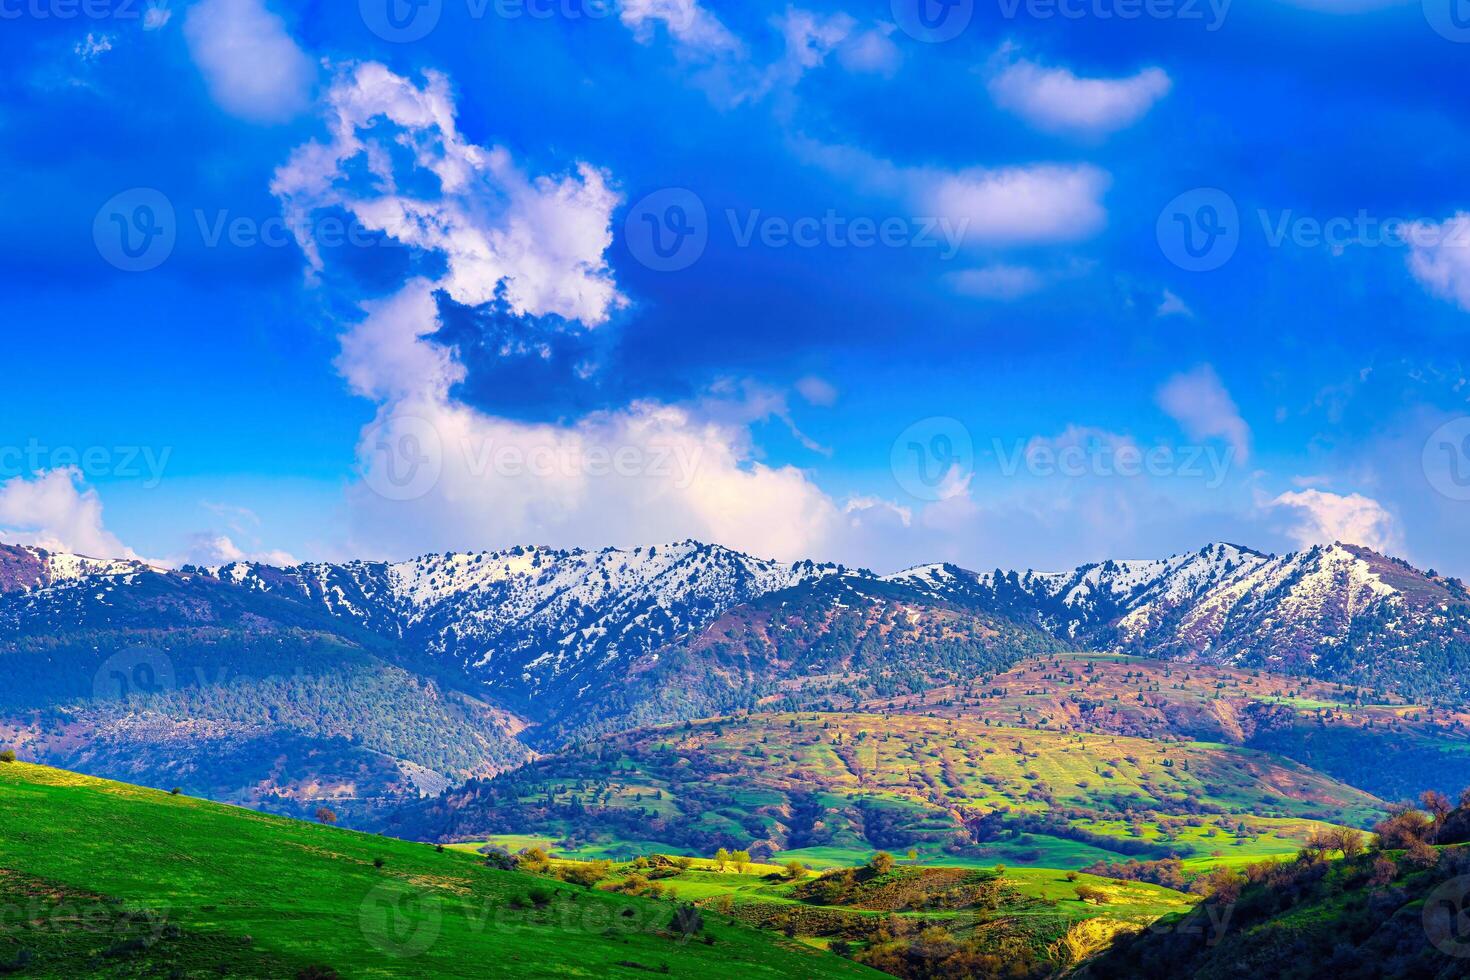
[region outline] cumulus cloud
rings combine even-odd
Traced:
[[[899,49],[889,36],[897,29],[895,25],[883,21],[864,29],[857,20],[845,13],[823,14],[789,6],[784,14],[772,20],[784,40],[784,59],[769,69],[766,88],[782,83],[793,85],[808,71],[823,66],[834,53],[839,64],[851,73],[891,76],[897,69],[901,60]]]
[[[1212,367],[1206,364],[1191,371],[1172,376],[1157,392],[1157,404],[1179,424],[1191,439],[1221,438],[1231,446],[1238,462],[1245,463],[1249,459],[1251,440],[1250,428],[1241,416],[1235,403]]]
[[[974,167],[956,170],[935,167],[901,166],[856,147],[798,140],[795,149],[804,159],[870,193],[889,196],[916,216],[944,220],[970,244],[1005,245],[1079,241],[1090,237],[1105,227],[1107,215],[1101,199],[1111,182],[1110,174],[1090,164],[1040,164],[994,168]]]
[[[679,45],[699,53],[722,52],[739,52],[742,48],[741,43],[714,14],[702,7],[697,0],[623,0],[620,6],[620,20],[641,43],[651,43],[660,25]]]
[[[257,122],[277,122],[291,118],[307,106],[316,68],[290,35],[280,17],[268,10],[262,0],[201,0],[188,9],[184,22],[184,34],[193,60],[199,68],[214,99],[229,113]],[[162,21],[153,20],[153,30],[167,22],[166,15]]]
[[[516,315],[558,316],[597,326],[626,301],[616,288],[604,254],[612,240],[611,214],[620,199],[601,170],[581,162],[573,173],[532,177],[522,171],[505,148],[474,145],[459,133],[448,78],[428,71],[421,86],[373,62],[348,67],[330,86],[324,106],[332,139],[300,146],[276,173],[272,188],[314,271],[322,269],[322,252],[313,235],[312,218],[324,209],[345,209],[368,230],[446,261],[449,272],[432,284],[466,306],[484,305],[502,293],[510,311]],[[437,184],[434,193],[400,192],[398,177]],[[412,155],[412,173],[398,174],[396,157],[406,150]],[[374,343],[393,343],[396,339],[380,332]],[[424,303],[421,287],[409,291]],[[371,185],[359,178],[360,170],[370,175]],[[416,362],[430,357],[419,351]]]
[[[1338,541],[1362,545],[1379,551],[1392,552],[1402,547],[1402,537],[1393,516],[1376,500],[1356,493],[1343,495],[1315,489],[1307,489],[1282,493],[1268,502],[1269,508],[1288,511],[1293,519],[1286,533],[1299,545],[1304,547]]]
[[[1146,68],[1133,75],[1119,78],[1081,78],[1067,68],[1048,68],[1026,59],[1006,60],[989,82],[989,92],[998,106],[1021,117],[1040,129],[1091,136],[1103,136],[1127,127],[1141,119],[1155,103],[1169,93],[1172,83],[1166,72],[1156,67]]]
[[[137,558],[135,554],[104,527],[101,501],[94,489],[84,487],[80,471],[72,467],[42,472],[30,478],[16,477],[0,484],[0,540],[102,558]]]
[[[360,481],[348,489],[353,548],[388,554],[498,546],[531,541],[562,545],[638,543],[694,536],[784,558],[820,554],[842,518],[840,508],[797,467],[765,464],[750,434],[753,423],[773,418],[786,423],[797,438],[819,451],[793,424],[783,394],[759,386],[727,384],[686,405],[643,401],[555,423],[498,418],[460,400],[456,388],[467,372],[456,351],[438,343],[441,295],[470,307],[501,302],[517,317],[560,317],[567,331],[596,328],[625,302],[605,261],[617,198],[603,172],[582,162],[568,175],[535,178],[522,173],[505,148],[473,146],[458,133],[448,79],[430,72],[418,85],[374,63],[348,67],[326,94],[324,107],[331,139],[301,146],[278,172],[273,186],[314,270],[324,271],[330,258],[312,239],[313,217],[324,209],[341,209],[444,271],[410,277],[388,297],[356,298],[362,314],[343,330],[337,367],[354,390],[379,406],[358,445]]]
[[[298,564],[298,560],[288,552],[279,550],[251,550],[240,547],[229,535],[211,531],[197,533],[191,536],[184,551],[165,560],[162,564],[175,568],[187,565],[215,567],[236,562],[246,562],[267,564],[284,567]]]
[[[1463,311],[1470,312],[1470,213],[1461,211],[1442,222],[1412,222],[1403,228],[1403,238],[1409,248],[1407,263],[1412,276],[1432,295],[1455,304]]]
[[[891,37],[897,28],[893,23],[881,22],[871,28],[856,32],[848,37],[838,51],[838,58],[844,68],[853,73],[868,73],[891,77],[899,68],[902,58],[900,50]]]

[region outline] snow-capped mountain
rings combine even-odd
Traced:
[[[1358,546],[1342,544],[1319,546],[1278,557],[1219,542],[1194,552],[1157,560],[1109,561],[1081,566],[1069,572],[973,572],[950,565],[920,566],[890,577],[947,597],[1034,622],[1080,645],[1117,648],[1146,655],[1204,662],[1254,666],[1425,690],[1463,689],[1463,667],[1470,658],[1470,595],[1460,581],[1418,571],[1406,563]]]
[[[100,559],[77,555],[50,551],[37,547],[0,544],[0,594],[41,589],[57,585],[75,584],[90,578],[119,576],[157,570],[140,561],[121,559]]]
[[[787,564],[752,557],[721,547],[685,541],[669,545],[592,551],[521,547],[498,552],[431,555],[400,563],[306,564],[287,569],[235,563],[211,571],[220,578],[248,588],[292,596],[403,642],[458,667],[519,707],[545,710],[596,685],[601,676],[706,625],[731,608],[810,579],[851,573],[840,566],[806,561]]]
[[[311,563],[284,568],[248,563],[166,572],[138,562],[99,561],[23,548],[0,548],[0,591],[38,594],[104,580],[127,581],[143,576],[201,576],[248,593],[291,601],[392,642],[413,670],[429,664],[464,679],[466,687],[536,720],[551,717],[571,704],[606,693],[637,662],[699,632],[735,608],[815,579],[876,580],[872,573],[807,560],[788,565],[689,540],[668,545],[594,551],[518,547],[498,552],[437,554],[402,562]],[[1470,691],[1470,596],[1462,584],[1358,546],[1335,543],[1277,557],[1228,543],[1160,559],[1103,561],[1063,572],[973,571],[949,564],[919,566],[882,579],[938,600],[1041,628],[1072,644],[1176,659],[1252,666],[1430,691]],[[108,600],[104,589],[69,593],[79,610]],[[20,626],[26,605],[8,601],[0,627]]]

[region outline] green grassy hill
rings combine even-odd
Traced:
[[[454,791],[390,826],[390,832],[443,840],[480,840],[492,835],[544,835],[564,854],[613,856],[657,850],[709,855],[719,846],[751,848],[779,859],[794,857],[815,864],[859,864],[875,849],[916,852],[938,864],[1024,864],[1069,868],[1125,857],[1229,860],[1292,854],[1322,821],[1362,826],[1383,813],[1382,801],[1288,760],[1237,746],[1001,727],[975,719],[851,713],[773,713],[677,725],[610,738],[591,748],[540,761],[511,774]]]
[[[1367,854],[1344,860],[1301,859],[1268,867],[1255,867],[1184,915],[1168,917],[1146,931],[1121,937],[1082,972],[1086,980],[1130,980],[1139,976],[1188,977],[1209,980],[1267,976],[1285,980],[1415,978],[1454,980],[1470,976],[1470,936],[1465,927],[1465,910],[1470,899],[1470,847],[1439,847],[1412,858],[1397,852]]]
[[[487,869],[475,855],[314,825],[22,763],[0,764],[0,972],[24,976],[225,976],[323,978],[420,975],[634,977],[654,972],[675,976],[838,977],[873,975],[860,966],[819,950],[709,916],[692,937],[670,927],[677,905],[584,889],[547,878]]]
[[[1028,658],[1006,671],[915,693],[845,705],[856,710],[926,713],[1043,730],[1111,733],[1156,739],[1219,742],[1242,745],[1285,756],[1385,799],[1407,798],[1430,786],[1451,793],[1470,783],[1470,712],[1459,706],[1415,704],[1391,692],[1285,675],[1098,653],[1070,653]]]

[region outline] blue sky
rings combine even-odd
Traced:
[[[1223,538],[1275,552],[1340,537],[1455,574],[1470,573],[1470,432],[1465,337],[1470,321],[1470,133],[1462,91],[1470,38],[1439,4],[1029,0],[734,4],[686,0],[297,3],[10,0],[0,4],[2,315],[10,358],[0,437],[0,537],[172,562],[380,557],[515,544],[626,545],[693,536],[783,558],[814,555],[887,570],[925,560],[1033,568],[1175,552]]]

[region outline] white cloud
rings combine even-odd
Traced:
[[[1235,403],[1212,367],[1206,364],[1192,371],[1172,376],[1157,392],[1157,404],[1181,426],[1189,437],[1198,440],[1220,437],[1231,446],[1239,463],[1247,462],[1250,453],[1251,435],[1250,428],[1240,415]]]
[[[1286,532],[1301,547],[1338,541],[1366,546],[1382,552],[1392,552],[1402,547],[1402,538],[1393,517],[1378,501],[1356,493],[1344,495],[1313,489],[1282,493],[1270,501],[1267,507],[1291,511],[1293,522]]]
[[[989,266],[964,270],[949,274],[948,279],[952,288],[960,294],[980,298],[1010,301],[1030,295],[1040,290],[1045,284],[1044,278],[1036,269],[1026,266],[997,264]]]
[[[469,306],[491,302],[500,286],[514,314],[564,316],[567,331],[597,326],[624,302],[605,261],[616,198],[601,170],[579,163],[575,176],[531,178],[521,173],[505,149],[471,145],[458,133],[447,78],[432,73],[418,86],[374,63],[350,67],[325,96],[331,141],[300,146],[272,185],[315,270],[329,259],[310,236],[313,215],[320,209],[341,207],[421,256],[444,260],[442,277],[409,279],[390,297],[357,301],[365,315],[344,330],[337,366],[354,391],[378,403],[377,416],[358,441],[361,480],[349,489],[352,549],[394,555],[535,541],[567,546],[658,541],[693,536],[785,558],[821,554],[841,520],[840,508],[799,469],[762,462],[750,426],[767,418],[783,421],[806,446],[824,451],[794,427],[782,393],[751,385],[723,385],[691,405],[643,402],[551,424],[495,417],[459,400],[455,386],[466,374],[456,352],[432,340],[440,325],[436,289]],[[412,198],[397,189],[419,187]]]
[[[286,566],[298,564],[298,560],[288,552],[277,550],[249,550],[242,548],[229,536],[218,532],[206,531],[191,535],[185,551],[162,562],[166,566],[175,568],[185,565],[196,565],[210,567],[223,565],[235,562],[247,562]]]
[[[1159,318],[1176,315],[1192,318],[1194,314],[1190,307],[1186,304],[1184,300],[1166,288],[1154,314]]]
[[[798,380],[794,386],[799,394],[810,404],[821,407],[829,407],[835,404],[839,395],[837,388],[826,380],[816,376],[807,376]]]
[[[104,528],[101,501],[94,489],[83,488],[81,472],[71,467],[42,472],[31,478],[17,477],[0,484],[0,539],[99,558],[136,558],[135,554]]]
[[[1065,68],[1046,68],[1032,61],[1020,59],[1008,63],[990,79],[989,91],[996,104],[1044,130],[1094,136],[1103,136],[1132,125],[1169,92],[1172,84],[1167,74],[1157,67],[1146,68],[1131,76],[1120,78],[1082,78]]]
[[[323,263],[311,230],[311,215],[323,208],[345,207],[369,230],[381,232],[400,243],[443,256],[449,273],[435,284],[458,302],[471,306],[489,302],[502,287],[512,313],[541,316],[551,314],[597,326],[626,301],[616,288],[603,254],[612,241],[611,213],[620,200],[599,169],[582,162],[571,175],[530,177],[517,168],[507,149],[469,144],[457,130],[455,106],[446,76],[428,71],[421,87],[373,62],[348,67],[333,83],[325,99],[332,141],[302,145],[276,174],[272,186],[314,270]],[[440,194],[429,196],[397,192],[394,155],[409,149],[416,178],[436,178]],[[360,188],[350,172],[359,162],[378,186]]]
[[[959,170],[900,166],[855,147],[798,140],[795,149],[804,159],[868,192],[889,196],[911,210],[914,217],[942,219],[961,232],[965,241],[972,244],[1024,244],[1079,241],[1090,237],[1106,225],[1107,213],[1100,200],[1112,181],[1108,173],[1089,164],[1041,164],[996,168],[973,167]]]
[[[228,112],[256,122],[277,122],[289,119],[307,106],[316,68],[288,33],[281,18],[267,9],[263,0],[201,0],[189,9],[184,22],[184,34],[192,57],[202,73],[214,99]]]
[[[1441,223],[1413,222],[1404,227],[1402,235],[1410,250],[1407,260],[1410,273],[1430,294],[1454,303],[1463,311],[1470,312],[1470,213],[1461,211]]]
[[[83,62],[96,61],[101,55],[113,50],[113,39],[111,35],[88,32],[83,40],[79,41],[74,47],[74,51]]]
[[[838,51],[838,57],[844,68],[853,73],[868,73],[891,77],[897,70],[902,60],[900,49],[890,38],[897,28],[893,23],[880,22],[872,28],[848,37]]]
[[[669,35],[681,45],[698,52],[739,52],[742,46],[739,41],[714,14],[700,6],[697,0],[623,0],[620,6],[620,19],[641,43],[651,43],[657,25],[662,25]]]

